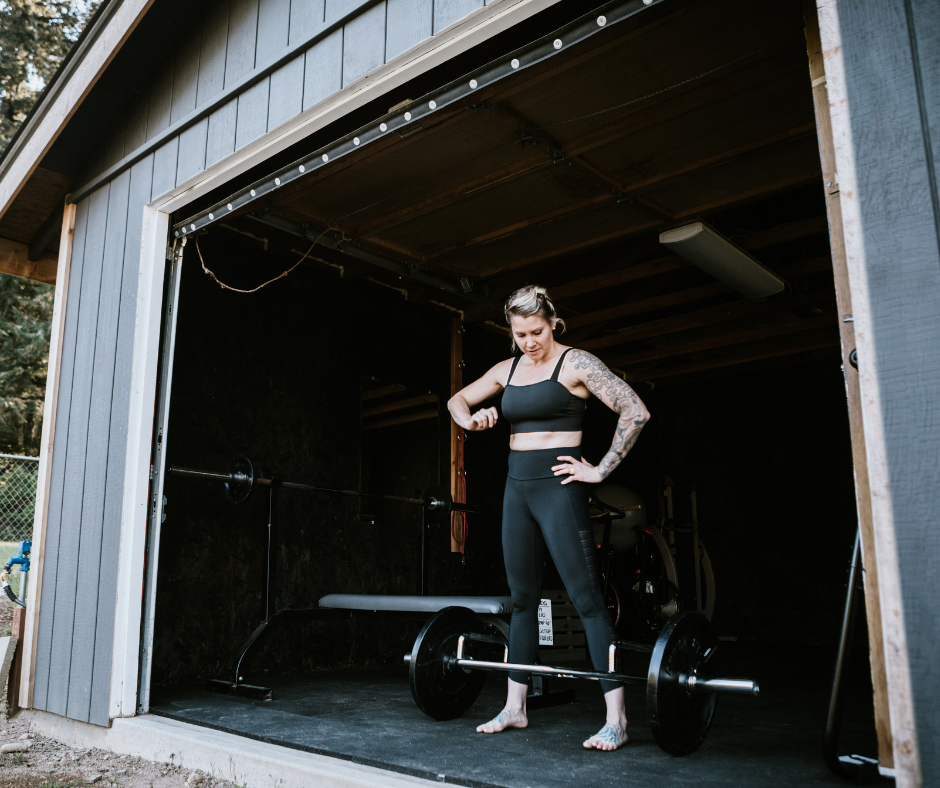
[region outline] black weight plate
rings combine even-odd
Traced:
[[[434,524],[440,524],[448,521],[451,512],[452,498],[449,490],[442,486],[437,485],[428,489],[425,494],[425,518],[427,523]],[[444,505],[433,509],[429,508],[428,503],[433,499],[443,502]]]
[[[235,458],[229,471],[232,478],[224,483],[225,494],[234,504],[240,504],[246,501],[250,496],[254,485],[255,475],[253,465],[247,456],[242,455]]]
[[[455,606],[443,609],[428,620],[416,639],[411,656],[409,672],[411,690],[417,706],[430,717],[443,721],[459,717],[472,705],[482,690],[486,676],[482,671],[467,672],[448,661],[456,656],[458,637],[464,633],[483,633],[484,627],[478,616],[469,609]]]
[[[718,641],[708,620],[700,613],[680,612],[666,623],[655,645],[649,668],[647,688],[647,707],[649,723],[657,744],[669,754],[684,755],[694,752],[702,743],[710,726],[717,702],[717,693],[689,693],[685,679],[692,674],[704,679],[714,677],[714,658]]]

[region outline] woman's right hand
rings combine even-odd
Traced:
[[[479,410],[471,416],[469,422],[463,427],[469,431],[476,431],[485,430],[494,427],[498,419],[498,413],[496,407],[490,407]]]

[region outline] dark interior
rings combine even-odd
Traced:
[[[762,707],[735,700],[729,718],[742,730],[759,717],[769,740],[792,724],[807,730],[773,755],[791,776],[753,784],[808,784],[826,781],[818,752],[856,522],[852,464],[829,245],[800,3],[713,2],[664,4],[434,117],[331,165],[242,215],[224,220],[186,247],[178,320],[167,456],[169,464],[223,471],[241,453],[280,479],[408,498],[450,480],[451,324],[463,320],[463,380],[468,383],[511,352],[499,310],[403,277],[344,253],[353,245],[454,282],[497,302],[528,282],[548,285],[569,327],[561,341],[594,352],[633,386],[654,417],[636,447],[608,481],[632,487],[655,517],[666,485],[673,487],[677,518],[687,520],[691,490],[716,579],[714,625],[738,674],[759,676],[772,696]],[[230,715],[250,714],[248,702],[202,697],[201,683],[227,671],[232,653],[260,622],[266,500],[260,493],[238,507],[226,501],[219,483],[169,477],[159,565],[153,679],[155,711],[245,732]],[[277,608],[313,607],[327,593],[416,594],[421,513],[413,505],[284,490],[278,504]],[[389,666],[374,674],[385,692],[408,692],[401,655],[410,650],[419,624],[383,620],[282,625],[248,672],[280,688],[283,703],[316,705],[317,672]],[[499,509],[506,470],[508,424],[466,441],[467,498],[482,511],[469,516],[465,554],[451,552],[448,525],[430,532],[430,594],[505,594]],[[658,244],[660,231],[703,220],[787,280],[785,293],[749,300]],[[857,632],[850,676],[859,746],[873,748],[866,640]],[[593,400],[585,421],[584,455],[596,463],[609,446],[617,417]],[[289,275],[249,295],[221,289],[202,269],[234,288],[251,289],[294,266],[308,249],[310,231],[335,239],[332,249],[317,245]],[[317,750],[283,718],[267,716],[265,737]],[[702,774],[741,747],[726,732],[713,751],[705,741]],[[786,670],[800,683],[800,705],[787,701]],[[629,577],[630,556],[618,555],[612,571]],[[479,776],[479,784],[514,784],[496,773]],[[579,703],[600,703],[589,687],[579,693]],[[338,673],[322,685],[336,692]]]

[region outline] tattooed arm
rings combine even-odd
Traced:
[[[562,483],[573,481],[599,482],[608,477],[628,453],[636,442],[642,429],[650,418],[649,412],[629,385],[615,375],[594,355],[585,351],[574,349],[568,357],[568,368],[579,384],[584,386],[597,398],[620,416],[611,448],[595,468],[584,461],[576,461],[570,457],[558,457],[569,462],[567,466],[556,466],[556,475],[570,475]]]

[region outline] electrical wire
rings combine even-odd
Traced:
[[[204,272],[208,275],[222,288],[235,292],[247,294],[256,292],[266,286],[280,279],[285,277],[295,269],[306,259],[323,236],[331,229],[329,227],[320,234],[303,255],[294,265],[277,276],[252,289],[246,290],[233,287],[226,284],[219,280],[215,273],[206,266],[199,244],[199,236],[196,237],[195,242],[197,252]]]

